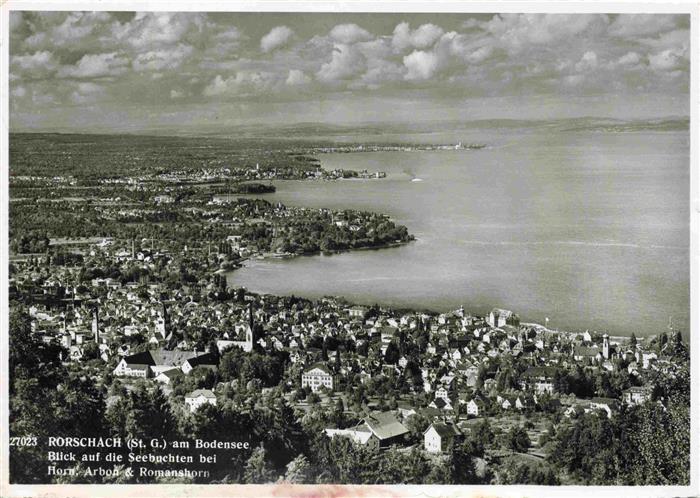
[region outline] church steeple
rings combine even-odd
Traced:
[[[98,306],[96,303],[93,309],[92,327],[92,331],[94,338],[96,344],[99,344],[99,315]]]

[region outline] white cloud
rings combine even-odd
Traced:
[[[184,97],[184,92],[173,89],[171,89],[170,94],[170,98],[174,100]]]
[[[681,54],[673,50],[669,49],[649,56],[649,65],[653,70],[662,72],[665,71],[672,71],[682,67],[683,62],[683,58]]]
[[[331,61],[323,64],[315,76],[322,82],[334,82],[340,80],[348,79],[364,72],[366,68],[366,59],[357,47],[353,45],[343,44],[336,44],[333,49]]]
[[[303,71],[295,69],[291,69],[288,74],[287,78],[285,81],[286,84],[290,86],[296,86],[308,84],[312,79],[303,72]]]
[[[578,72],[582,72],[596,68],[598,65],[598,61],[597,54],[592,51],[588,51],[583,54],[580,60],[575,66],[575,70]]]
[[[637,64],[642,60],[639,54],[635,52],[629,52],[619,58],[617,62],[619,65],[628,66],[632,66]]]
[[[411,80],[424,80],[432,77],[438,69],[439,62],[436,54],[432,52],[420,51],[414,51],[403,58],[403,62],[408,71],[404,79]]]
[[[677,20],[675,16],[652,14],[622,14],[617,16],[610,26],[609,33],[614,36],[623,37],[636,37],[652,35],[672,30],[677,27]]]
[[[479,64],[483,62],[488,59],[492,55],[494,50],[492,46],[482,46],[465,56],[466,61],[471,64]]]
[[[329,33],[330,37],[337,42],[345,44],[351,44],[356,42],[369,40],[373,38],[369,32],[355,24],[344,24],[336,25]]]
[[[193,50],[191,46],[181,44],[172,49],[168,49],[156,50],[138,54],[134,60],[132,66],[137,71],[160,71],[166,69],[174,69],[178,67],[192,54]]]
[[[57,63],[50,51],[38,51],[33,54],[19,55],[12,56],[11,61],[12,65],[22,70],[26,74],[31,77],[40,74],[44,75],[53,71],[57,68]]]
[[[237,41],[243,39],[244,37],[240,30],[237,27],[233,26],[219,33],[215,37],[215,39],[221,41]]]
[[[90,82],[80,82],[76,85],[76,89],[71,93],[71,99],[74,103],[81,104],[87,104],[96,102],[104,92],[104,88],[100,85]]]
[[[115,76],[124,73],[127,69],[128,62],[127,58],[115,52],[110,53],[92,54],[86,54],[80,59],[76,65],[70,66],[64,66],[59,69],[59,76],[63,77],[84,78],[93,78],[109,76]]]
[[[233,96],[245,96],[256,95],[269,92],[279,87],[280,80],[279,76],[271,72],[246,70],[240,70],[235,75],[227,78],[218,75],[203,89],[203,95],[209,97],[228,95]]]
[[[585,34],[592,35],[603,33],[610,21],[605,14],[498,14],[483,25],[484,29],[494,36],[499,44],[513,54],[518,54],[532,46],[551,44],[573,40]]]
[[[111,36],[103,38],[108,43],[116,41],[127,44],[138,50],[177,44],[186,40],[187,35],[198,33],[211,26],[207,21],[204,14],[194,13],[178,13],[156,12],[144,13],[138,13],[131,21],[124,23],[114,22],[111,27]]]
[[[111,16],[105,12],[95,11],[93,12],[73,12],[69,13],[63,23],[55,27],[52,31],[52,43],[59,45],[73,44],[81,39],[91,34],[102,25],[110,20]]]
[[[424,24],[412,31],[408,22],[402,22],[395,27],[392,38],[392,46],[399,52],[412,48],[424,49],[432,46],[440,37],[444,32],[442,28],[433,24]]]
[[[260,45],[262,51],[267,53],[284,46],[288,43],[294,34],[293,30],[286,26],[278,26],[273,28],[270,32],[261,38]]]

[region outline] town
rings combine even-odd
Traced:
[[[228,275],[249,258],[290,257],[410,243],[414,237],[384,214],[295,207],[187,184],[177,172],[129,180],[87,179],[77,169],[74,176],[11,176],[9,295],[11,312],[11,435],[45,436],[236,440],[212,465],[186,468],[212,482],[385,483],[601,484],[663,477],[676,483],[689,468],[666,458],[680,446],[688,446],[689,354],[681,333],[671,326],[654,337],[610,336],[603,331],[563,331],[523,321],[515,311],[495,307],[482,316],[462,308],[448,312],[391,309],[385,306],[354,303],[332,296],[314,300],[256,293],[229,283]],[[15,448],[13,473],[25,473],[30,482],[95,482],[83,471],[42,475],[39,448]],[[242,168],[236,182],[259,180],[260,162]],[[127,482],[163,482],[154,463],[147,475]],[[659,460],[670,466],[648,471]]]

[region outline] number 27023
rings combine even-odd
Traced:
[[[38,445],[36,437],[31,436],[29,437],[10,437],[9,446],[34,446]]]

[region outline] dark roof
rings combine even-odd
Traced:
[[[173,350],[158,349],[150,351],[154,362],[157,365],[181,366],[187,359],[197,356],[197,352],[191,351]]]
[[[616,406],[619,402],[619,400],[612,398],[597,397],[593,397],[590,401],[593,403],[601,404],[605,404],[612,407]]]
[[[382,440],[392,438],[403,434],[408,433],[408,429],[399,422],[392,412],[372,412],[369,416],[364,419],[364,422],[378,439]]]
[[[217,365],[218,363],[217,359],[215,355],[211,353],[206,353],[186,360],[193,368],[202,365],[206,366]]]
[[[458,428],[452,424],[441,423],[439,422],[435,422],[424,432],[427,432],[432,426],[441,438],[451,438],[462,434]]]
[[[521,378],[539,377],[552,378],[555,374],[558,369],[555,367],[531,367],[521,374]]]
[[[436,397],[433,401],[433,402],[438,409],[442,409],[446,407],[449,404],[441,397]]]
[[[315,369],[320,369],[325,373],[329,375],[333,375],[332,374],[330,370],[327,366],[322,363],[316,363],[304,371],[304,373],[307,373]]]
[[[592,357],[597,355],[601,350],[596,347],[592,347],[578,346],[574,348],[574,354],[577,356],[588,356]]]
[[[152,356],[150,351],[147,351],[129,355],[123,357],[127,364],[133,367],[133,365],[154,365],[156,364]]]

